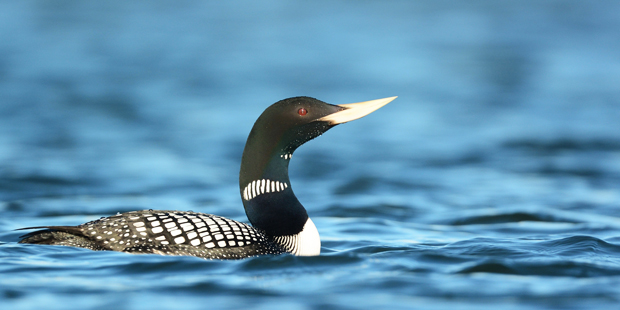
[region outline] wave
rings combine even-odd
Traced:
[[[447,221],[447,224],[458,226],[463,225],[490,224],[509,223],[529,221],[536,222],[550,222],[573,223],[579,223],[580,221],[551,214],[537,212],[519,211],[503,211],[497,214],[489,214],[460,217],[453,220]]]

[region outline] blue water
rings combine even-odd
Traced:
[[[0,1],[0,304],[2,309],[329,309],[616,309],[620,298],[620,1],[227,1],[213,2],[191,1],[40,1]],[[99,252],[73,248],[17,244],[20,227],[43,225],[74,225],[119,212],[146,209],[194,210],[246,221],[237,186],[238,169],[245,139],[255,119],[268,105],[285,97],[308,95],[337,105],[398,95],[397,100],[365,118],[335,128],[299,149],[291,162],[291,184],[319,230],[323,243],[321,257],[272,256],[233,261],[209,261],[196,258]]]

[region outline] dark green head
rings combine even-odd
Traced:
[[[266,174],[271,174],[268,170],[270,162],[274,159],[282,158],[281,155],[291,154],[300,146],[306,142],[317,137],[335,125],[317,119],[340,111],[345,108],[325,103],[319,100],[307,97],[294,97],[277,102],[266,109],[256,121],[248,137],[243,156],[242,163],[250,163],[242,166],[240,180],[241,184],[249,182]],[[273,173],[282,171],[272,171]]]

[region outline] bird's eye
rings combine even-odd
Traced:
[[[305,108],[301,108],[298,110],[298,114],[302,116],[306,115],[307,114],[307,110]]]

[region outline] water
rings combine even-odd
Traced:
[[[499,309],[599,309],[615,307],[620,300],[620,40],[620,5],[614,1],[479,1],[387,2],[317,1],[297,4],[283,1],[244,2],[4,1],[0,3],[0,267],[0,303],[3,309],[238,309],[242,308],[325,309]],[[320,257],[260,257],[236,261],[208,261],[195,258],[98,252],[72,248],[16,244],[20,227],[43,225],[73,225],[120,212],[143,209],[177,209],[211,213],[246,221],[236,184],[241,154],[249,129],[262,110],[279,99],[306,94],[337,105],[398,95],[398,99],[366,118],[337,127],[299,149],[291,161],[291,184],[321,233],[323,248]]]

